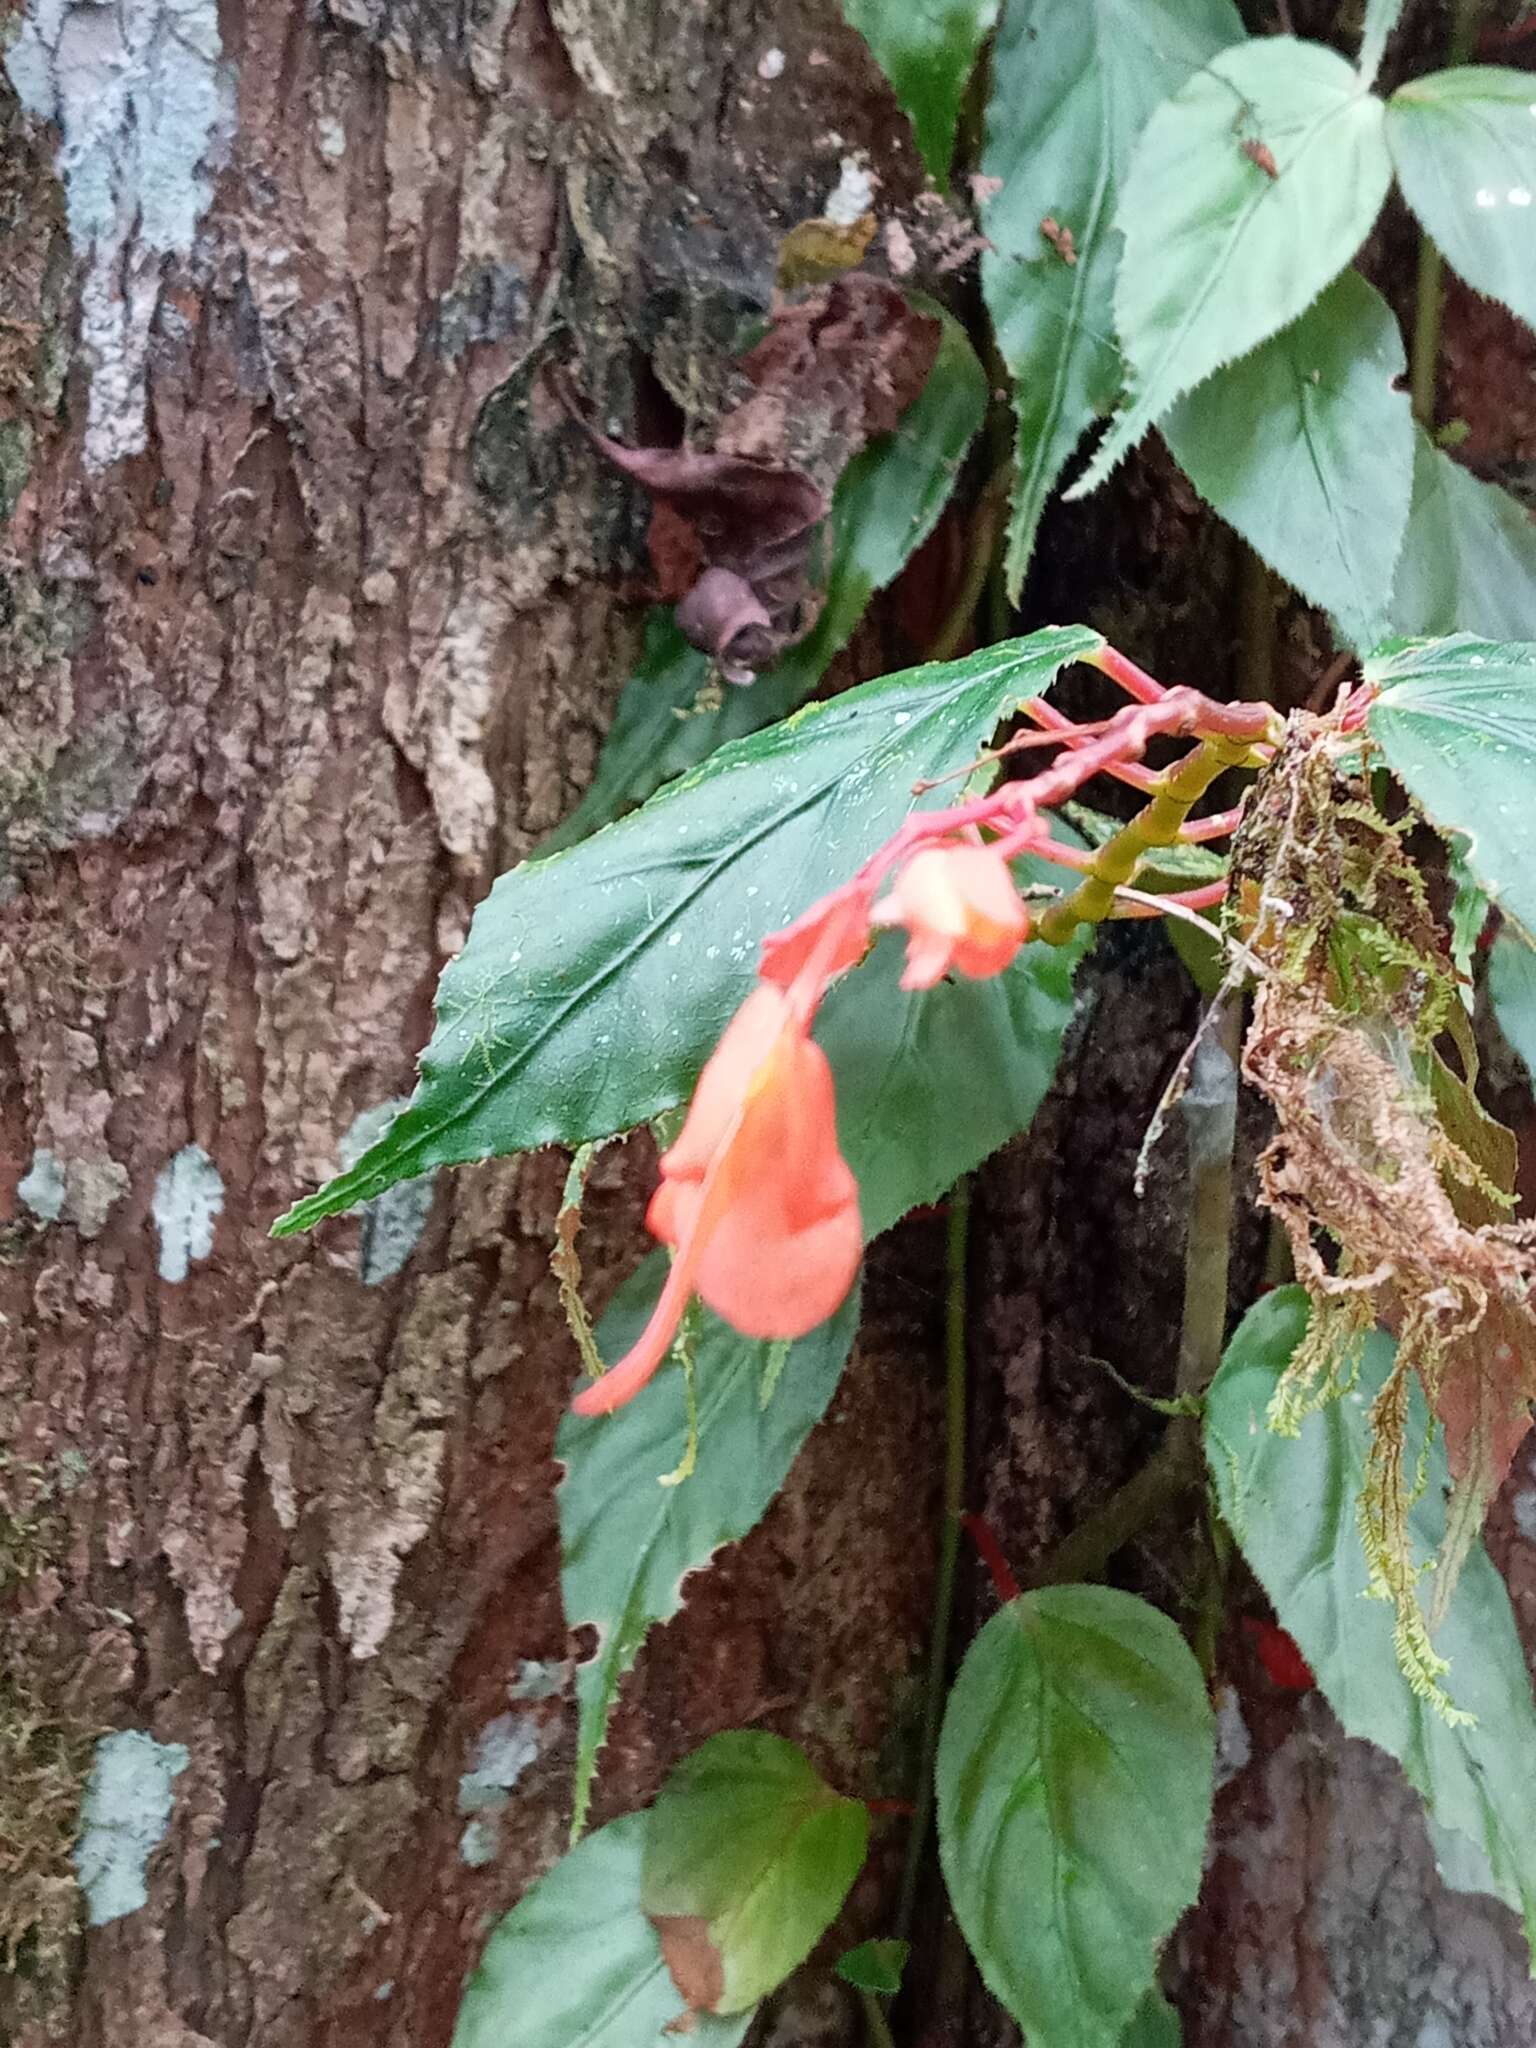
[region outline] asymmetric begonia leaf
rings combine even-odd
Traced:
[[[1408,396],[1394,384],[1407,368],[1400,330],[1390,307],[1357,272],[1347,269],[1299,319],[1183,397],[1162,423],[1163,438],[1204,499],[1310,602],[1331,613],[1348,641],[1365,652],[1391,632],[1394,573],[1408,517],[1414,465],[1414,428]]]
[[[1381,104],[1342,57],[1318,44],[1276,36],[1242,43],[1217,54],[1150,117],[1129,167],[1115,223],[1126,239],[1115,291],[1115,324],[1127,365],[1129,397],[1069,498],[1094,489],[1183,393],[1295,320],[1349,262],[1370,230],[1392,180]]]
[[[1102,637],[1081,627],[1051,627],[962,659],[882,678],[725,748],[638,811],[576,847],[502,876],[475,915],[466,946],[440,980],[437,1022],[411,1102],[356,1164],[292,1208],[273,1228],[283,1236],[436,1166],[607,1136],[681,1102],[755,974],[758,945],[872,854],[915,805],[943,805],[951,792],[939,787],[914,800],[911,787],[963,768],[1002,717],[1050,685],[1063,664],[1098,650]]]

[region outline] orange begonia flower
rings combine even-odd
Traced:
[[[817,999],[828,981],[860,962],[870,943],[869,890],[857,883],[846,885],[818,901],[792,923],[764,939],[761,950],[760,978],[788,990],[798,981],[810,981]]]
[[[625,1358],[578,1393],[572,1406],[583,1415],[606,1413],[628,1401],[658,1369],[671,1348],[683,1312],[693,1292],[742,1334],[767,1340],[802,1337],[835,1312],[853,1284],[863,1248],[856,1182],[838,1150],[832,1077],[824,1052],[810,1040],[804,1008],[776,986],[763,985],[742,1004],[702,1072],[681,1133],[661,1161],[662,1178],[647,1212],[648,1228],[677,1253],[648,1325]]]
[[[905,867],[891,891],[872,913],[873,923],[907,928],[909,939],[902,989],[930,989],[952,968],[970,978],[985,978],[1006,969],[1028,936],[1029,918],[1005,860],[991,848],[979,845],[952,845],[921,850]]]

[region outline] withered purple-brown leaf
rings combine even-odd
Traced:
[[[776,307],[768,332],[738,367],[753,390],[720,424],[713,453],[686,448],[630,448],[593,428],[567,384],[557,384],[563,403],[606,459],[645,489],[654,501],[650,551],[665,595],[677,603],[677,624],[691,643],[714,657],[728,681],[745,683],[811,630],[824,599],[812,576],[813,551],[835,477],[870,436],[890,431],[925,383],[937,351],[940,325],[883,280],[852,273],[814,293]]]

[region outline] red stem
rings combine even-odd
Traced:
[[[1150,705],[1161,701],[1168,693],[1165,687],[1116,649],[1106,646],[1097,655],[1086,657],[1087,664],[1096,667],[1140,703]]]
[[[971,1539],[990,1576],[999,1600],[1005,1605],[1020,1597],[1022,1589],[1008,1562],[999,1540],[984,1517],[974,1512],[966,1512],[959,1517],[962,1526]]]
[[[1221,903],[1226,895],[1226,881],[1222,879],[1185,892],[1161,892],[1159,898],[1161,903],[1172,903],[1192,911],[1200,911]],[[1117,904],[1112,915],[1118,920],[1152,918],[1163,914],[1161,910],[1149,904],[1122,901]]]

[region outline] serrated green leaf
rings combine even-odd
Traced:
[[[1411,1690],[1397,1663],[1391,1604],[1367,1597],[1368,1576],[1356,1515],[1368,1446],[1367,1407],[1393,1361],[1392,1341],[1380,1332],[1369,1338],[1355,1389],[1306,1418],[1296,1439],[1269,1432],[1265,1419],[1274,1387],[1306,1330],[1309,1309],[1302,1289],[1278,1289],[1251,1309],[1231,1341],[1206,1403],[1206,1450],[1223,1515],[1347,1733],[1374,1742],[1398,1760],[1438,1826],[1464,1838],[1473,1853],[1446,1860],[1461,1884],[1486,1870],[1486,1883],[1525,1917],[1528,1939],[1536,1929],[1536,1710],[1507,1592],[1480,1543],[1473,1543],[1435,1644],[1451,1660],[1456,1704],[1476,1717],[1473,1726],[1454,1725]],[[1425,1488],[1410,1518],[1416,1548],[1434,1556],[1443,1536],[1449,1473],[1438,1439],[1430,1451]],[[1422,1398],[1415,1386],[1408,1434],[1417,1442],[1426,1424]]]
[[[1396,574],[1392,611],[1394,630],[1419,637],[1469,631],[1501,639],[1536,639],[1536,525],[1521,502],[1497,486],[1480,481],[1416,429],[1412,507]]]
[[[676,1464],[686,1434],[683,1368],[670,1359],[643,1395],[606,1417],[581,1418],[568,1410],[559,1427],[554,1454],[566,1469],[557,1494],[562,1538],[562,1590],[568,1627],[595,1629],[595,1654],[577,1668],[578,1729],[573,1833],[585,1825],[594,1768],[620,1681],[633,1664],[650,1626],[679,1611],[684,1579],[757,1524],[786,1477],[802,1443],[831,1400],[859,1322],[857,1289],[836,1316],[790,1348],[772,1397],[765,1405],[759,1396],[771,1344],[745,1338],[703,1308],[695,1356],[698,1421],[698,1460],[691,1478],[672,1488],[655,1483]],[[666,1271],[666,1256],[658,1251],[626,1282],[596,1330],[598,1348],[609,1364],[624,1354],[646,1320]]]
[[[1122,384],[1123,364],[1113,331],[1113,289],[1120,244],[1110,231],[1131,151],[1149,114],[1217,51],[1243,38],[1242,21],[1230,0],[1009,0],[995,40],[982,172],[1003,182],[982,216],[991,250],[982,258],[983,291],[1013,388],[1018,445],[1006,563],[1010,595],[1017,600],[1042,512],[1065,464],[1091,422],[1111,409]],[[1047,217],[1071,234],[1076,261],[1070,265],[1040,232]]]
[[[1532,939],[1536,928],[1536,644],[1487,642],[1466,634],[1383,650],[1364,664],[1364,676],[1380,690],[1367,722],[1390,767],[1440,830],[1465,835],[1465,863],[1507,919]]]
[[[941,1857],[954,1909],[987,1985],[1022,2025],[1033,2048],[1116,2048],[1152,1980],[1159,1947],[1198,1890],[1211,1799],[1214,1752],[1212,1717],[1198,1665],[1171,1620],[1124,1592],[1098,1586],[1065,1586],[1025,1594],[990,1619],[968,1650],[947,1704],[936,1772]]]
[[[1531,325],[1536,325],[1536,237],[1533,233],[1536,178],[1536,83],[1529,73],[1496,67],[1464,66],[1416,78],[1396,90],[1387,106],[1386,133],[1402,191],[1412,209],[1454,269],[1476,290],[1499,301]]]
[[[810,634],[746,688],[726,687],[716,710],[692,710],[709,675],[709,661],[685,642],[669,608],[657,608],[647,618],[642,664],[625,688],[591,786],[576,809],[539,850],[544,855],[577,843],[734,738],[743,737],[789,714],[808,699],[862,617],[872,595],[890,583],[933,529],[951,493],[962,459],[984,416],[987,398],[986,376],[960,323],[939,305],[914,293],[912,302],[941,320],[940,348],[924,388],[893,431],[860,451],[837,482],[830,520],[830,562],[825,603]]]
[[[1094,489],[1181,395],[1297,318],[1348,263],[1372,226],[1392,180],[1381,106],[1342,57],[1319,45],[1280,36],[1239,44],[1217,55],[1151,116],[1132,159],[1116,221],[1126,240],[1115,292],[1116,328],[1129,369],[1130,396],[1069,498]],[[1243,151],[1245,142],[1268,153],[1274,173]]]
[[[946,186],[954,153],[957,122],[966,87],[982,42],[997,17],[998,0],[843,0],[843,14],[868,44],[912,124],[919,151],[931,176],[941,188]]]
[[[1156,1988],[1147,1993],[1120,2042],[1119,2048],[1182,2048],[1183,2038],[1180,2014]]]
[[[855,1988],[879,1995],[893,1996],[900,1991],[902,1978],[910,1952],[910,1943],[897,1939],[873,1939],[860,1944],[840,1957],[835,1966],[836,1974]]]
[[[703,1918],[722,1967],[723,1987],[713,2009],[723,2013],[739,2012],[770,1993],[802,1962],[840,1909],[865,1859],[870,1818],[864,1803],[834,1793],[793,1743],[762,1731],[730,1731],[709,1740],[674,1769],[649,1813],[640,1895],[646,1912],[656,1919]]]
[[[639,1906],[641,1867],[648,1815],[628,1815],[593,1834],[554,1866],[497,1925],[464,1992],[451,2048],[586,2048],[665,2048],[677,2038],[666,2030],[683,2013],[683,2001],[669,1976],[655,1932]],[[750,2012],[727,2019],[702,2018],[687,2037],[702,2048],[736,2048],[752,2019]]]
[[[1347,269],[1301,317],[1253,352],[1216,373],[1178,402],[1162,424],[1163,438],[1202,496],[1258,553],[1309,601],[1332,614],[1350,644],[1367,651],[1391,632],[1394,573],[1408,519],[1414,464],[1414,427],[1408,395],[1394,386],[1407,368],[1399,327],[1390,307],[1357,272]]]
[[[1502,930],[1494,940],[1489,953],[1487,987],[1489,999],[1501,1032],[1527,1068],[1528,1073],[1536,1081],[1536,951],[1524,939]]]
[[[1049,686],[1062,665],[1098,650],[1102,637],[1081,627],[1050,628],[955,662],[904,672],[807,708],[782,725],[728,746],[634,814],[570,850],[503,875],[476,914],[464,950],[442,975],[436,1025],[411,1103],[354,1166],[293,1207],[273,1228],[283,1236],[436,1166],[609,1135],[681,1102],[754,976],[758,943],[851,873],[913,809],[912,785],[961,769],[1002,717]],[[937,787],[915,803],[942,806],[951,792]]]
[[[1388,40],[1403,10],[1404,0],[1367,0],[1358,64],[1363,83],[1369,86],[1375,82]]]

